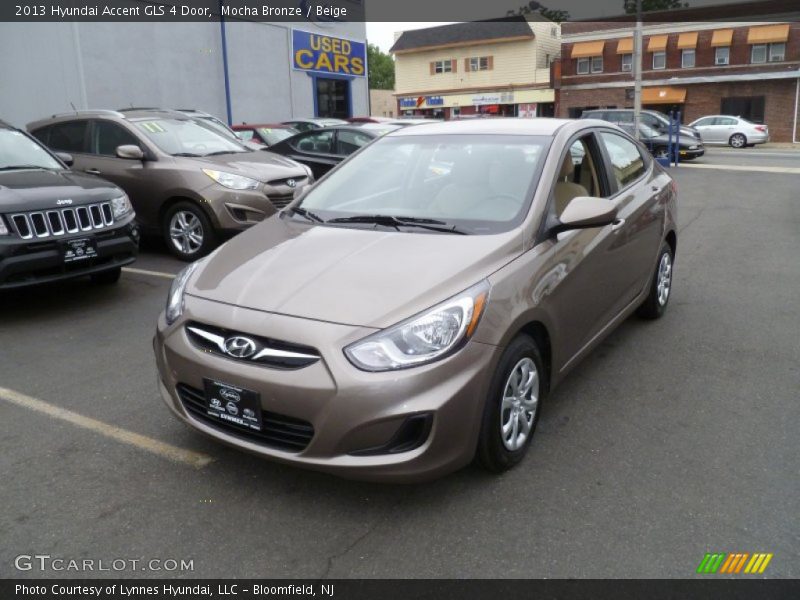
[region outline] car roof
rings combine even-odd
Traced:
[[[512,118],[498,118],[496,119],[473,119],[458,121],[447,121],[416,125],[412,127],[402,127],[388,134],[393,137],[404,136],[460,134],[502,135],[528,135],[551,136],[555,135],[556,131],[565,125],[578,122],[578,120],[547,118],[534,118],[530,119]],[[608,126],[606,122],[584,119],[580,122],[582,126],[589,126],[593,124]]]
[[[290,125],[286,123],[245,123],[241,124],[233,125],[231,129],[237,130],[246,129],[263,128],[286,129],[291,129]]]

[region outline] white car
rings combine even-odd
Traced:
[[[709,144],[729,145],[734,148],[741,148],[769,142],[769,132],[766,124],[757,124],[740,117],[724,115],[704,116],[688,125],[694,128],[700,133],[703,143]]]

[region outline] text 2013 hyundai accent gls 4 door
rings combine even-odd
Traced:
[[[219,440],[265,457],[355,478],[398,481],[428,480],[468,464],[476,455],[485,467],[499,472],[519,463],[530,445],[545,396],[608,332],[634,311],[651,318],[662,316],[668,304],[676,244],[676,190],[670,177],[651,159],[646,149],[613,125],[594,120],[512,119],[423,125],[393,132],[354,155],[280,213],[232,240],[208,257],[191,265],[175,279],[154,340],[161,393],[171,411],[192,427]]]

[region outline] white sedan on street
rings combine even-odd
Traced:
[[[767,125],[754,123],[740,117],[724,115],[713,115],[699,118],[688,126],[694,128],[699,132],[703,142],[707,144],[729,145],[734,148],[741,148],[769,142],[769,133]]]

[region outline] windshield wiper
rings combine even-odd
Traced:
[[[214,156],[230,154],[242,153],[246,153],[248,151],[246,150],[228,150],[226,151],[217,151],[209,153],[202,155],[203,156]]]
[[[50,170],[47,168],[42,166],[36,165],[11,165],[7,166],[0,167],[0,171],[19,170],[33,169],[44,170]]]
[[[355,216],[330,219],[327,223],[363,223],[394,227],[399,230],[400,227],[414,227],[442,233],[448,233],[464,235],[468,234],[468,232],[453,225],[448,225],[446,222],[433,219],[387,215],[355,215]]]
[[[298,214],[304,217],[308,220],[320,223],[325,223],[326,221],[314,213],[305,209],[301,207],[294,207],[290,209],[293,214]]]

